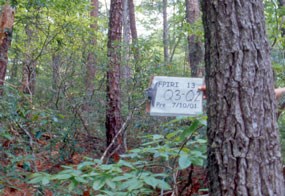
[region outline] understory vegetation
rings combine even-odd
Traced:
[[[143,195],[201,195],[208,193],[208,181],[206,173],[207,157],[206,114],[193,117],[154,117],[145,111],[149,101],[146,94],[152,76],[191,77],[191,70],[188,60],[188,35],[196,35],[195,40],[204,43],[201,15],[194,23],[190,24],[185,19],[185,2],[177,0],[168,2],[168,39],[169,59],[165,61],[162,19],[163,5],[161,1],[153,1],[143,0],[135,3],[139,39],[113,44],[120,46],[121,63],[119,72],[120,104],[125,153],[116,158],[108,151],[105,125],[108,102],[107,84],[108,58],[108,41],[109,3],[99,1],[99,15],[95,18],[90,18],[91,6],[90,1],[82,0],[67,1],[63,0],[32,0],[14,1],[0,1],[1,5],[10,4],[15,10],[15,18],[8,56],[8,65],[0,101],[0,195],[26,194],[35,195],[126,195],[130,196]],[[285,86],[285,54],[284,23],[285,9],[273,1],[264,1],[269,38],[272,45],[272,61],[276,79],[276,87]],[[93,90],[88,91],[87,83],[89,56],[93,54],[96,61],[94,79],[90,82]],[[285,115],[280,114],[279,124],[284,153],[285,151]],[[29,92],[25,91],[25,78],[29,76],[32,87]],[[202,74],[198,77],[204,77],[203,68],[205,62],[201,61],[198,66]],[[96,21],[97,29],[92,27]],[[30,75],[24,75],[28,71]],[[125,36],[130,34],[129,30]]]

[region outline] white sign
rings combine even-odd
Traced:
[[[202,113],[202,105],[203,93],[197,89],[203,85],[203,78],[189,78],[175,77],[155,76],[152,81],[151,92],[150,115],[157,116],[188,116],[200,114]]]

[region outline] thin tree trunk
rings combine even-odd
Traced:
[[[134,57],[136,61],[139,60],[139,55],[138,38],[136,25],[135,8],[133,0],[128,0],[129,12],[130,23],[130,27],[132,39],[132,44],[134,48]]]
[[[163,38],[164,54],[164,61],[165,65],[167,65],[169,61],[169,47],[168,30],[168,25],[167,12],[167,8],[168,2],[167,0],[163,0]]]
[[[28,60],[27,59],[23,65],[22,76],[22,89],[23,93],[33,95],[35,94],[36,78],[36,63],[29,59]]]
[[[121,48],[120,46],[122,34],[122,0],[111,0],[108,37],[108,51],[109,67],[107,73],[107,94],[106,117],[106,127],[107,147],[111,144],[113,139],[116,135],[120,129],[122,125],[121,110],[121,100],[120,77],[120,67],[121,61],[120,56],[121,56],[120,52]],[[110,154],[114,154],[115,159],[121,153],[125,151],[123,147],[123,136],[121,133],[111,148]],[[116,151],[116,153],[113,152]]]
[[[6,73],[8,62],[8,50],[11,44],[12,37],[12,33],[14,21],[14,9],[9,5],[5,5],[2,10],[2,12],[0,18],[0,95],[3,95],[3,90],[2,88],[4,84]]]
[[[59,78],[59,70],[61,62],[61,56],[58,54],[53,54],[52,57],[52,78],[53,76],[52,81],[52,88],[53,98],[57,97],[58,92]]]
[[[198,66],[201,62],[203,58],[202,42],[197,39],[196,35],[189,35],[187,36],[188,44],[188,60],[191,70],[191,75],[192,77],[196,77],[200,74],[198,74],[199,70],[198,71]],[[186,0],[186,19],[189,24],[192,25],[199,19],[200,15],[200,11],[199,0]]]
[[[86,89],[85,103],[83,107],[83,110],[87,112],[89,112],[92,110],[89,103],[91,100],[94,93],[95,88],[94,83],[96,71],[96,59],[95,52],[93,51],[88,53],[87,61],[86,66],[85,90]],[[97,41],[95,35],[98,27],[97,26],[97,19],[99,11],[99,1],[97,0],[91,0],[91,4],[92,8],[90,14],[91,18],[93,21],[89,28],[94,31],[92,34],[93,36],[90,43],[93,46],[95,46]]]
[[[269,45],[266,37],[263,0],[240,0],[239,2],[231,0],[221,0],[219,1],[203,1],[203,19],[205,31],[205,38],[206,52],[205,56],[206,68],[208,131],[208,171],[210,195],[219,196],[227,195],[256,196],[274,195],[279,196],[284,195],[284,186],[278,128],[277,126],[276,105],[272,68],[270,60]]]
[[[130,55],[129,57],[130,47],[130,26],[129,13],[128,0],[122,0],[123,4],[123,15],[122,19],[123,31],[123,46],[122,63],[123,63],[122,70],[122,77],[126,79],[130,78],[130,72],[129,61]]]
[[[11,80],[14,81],[17,79],[18,71],[18,67],[19,65],[17,56],[19,55],[16,53],[16,56],[13,60],[11,70]]]
[[[281,26],[282,24],[281,29],[281,36],[284,37],[285,35],[285,30],[284,26],[283,26],[285,22],[285,18],[283,14],[282,19]],[[284,7],[285,5],[285,0],[279,0],[278,3],[279,3],[279,7]]]
[[[27,94],[34,95],[35,91],[36,81],[36,63],[29,52],[28,52],[23,63],[22,78],[22,89],[23,93]],[[30,45],[33,34],[32,30],[30,29],[28,25],[26,25],[25,30],[26,33],[28,38],[27,39],[27,46]]]

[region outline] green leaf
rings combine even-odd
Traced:
[[[40,182],[42,182],[43,176],[39,176],[37,177],[36,177],[29,181],[28,183],[32,184],[36,184]]]
[[[57,115],[57,116],[62,119],[66,118],[65,117],[64,115],[60,114]]]
[[[153,140],[163,139],[164,137],[163,136],[158,134],[154,134],[152,138],[153,138]]]
[[[78,176],[74,178],[77,182],[85,183],[89,182],[83,178],[79,176]]]
[[[44,186],[48,184],[50,183],[48,182],[50,182],[48,177],[44,177],[43,179],[42,177],[42,185],[44,185]]]
[[[117,163],[120,165],[122,165],[130,168],[134,168],[134,166],[129,162],[122,160],[121,160]]]
[[[128,188],[127,187],[128,191],[132,191],[137,189],[141,189],[139,188],[143,187],[143,182],[141,181],[136,180],[135,182],[134,180],[134,184],[133,182]]]
[[[86,161],[81,163],[76,167],[80,170],[86,167],[86,166],[90,166],[94,165],[94,162],[88,161]]]
[[[171,190],[171,188],[169,184],[162,180],[157,180],[158,184],[158,187],[163,190]]]
[[[13,136],[11,134],[7,133],[3,133],[2,135],[1,133],[1,136],[9,140],[13,140]]]
[[[51,178],[59,180],[64,180],[68,179],[73,175],[69,174],[58,174],[53,177]]]
[[[186,139],[188,137],[196,131],[201,125],[200,121],[196,119],[194,119],[191,123],[191,124],[188,128],[184,130],[180,137],[182,140]]]
[[[108,170],[106,171],[112,170],[113,166],[112,164],[107,164],[109,165],[105,164],[103,165],[102,165],[99,167],[103,170]]]
[[[106,179],[106,184],[112,189],[116,189],[116,185],[113,181],[108,179],[107,181]]]
[[[42,137],[42,132],[41,131],[37,131],[35,137],[36,139],[40,139],[41,135]]]
[[[120,192],[116,190],[117,191],[112,191],[102,190],[101,192],[105,194],[100,194],[96,196],[107,196],[105,195],[110,196],[131,196],[133,195],[125,192]]]
[[[135,188],[140,186],[139,180],[135,178],[137,178],[137,176],[133,176],[133,178],[129,180],[128,180],[125,182],[121,184],[120,189],[122,190],[126,189],[130,190],[134,190]]]
[[[157,179],[151,176],[143,178],[144,182],[149,185],[153,187],[154,189],[156,187],[158,183]]]
[[[106,181],[105,179],[99,179],[95,181],[94,182],[92,186],[92,187],[95,191],[99,190],[105,185]]]
[[[166,135],[166,138],[169,139],[173,138],[178,135],[181,131],[182,130],[177,130],[179,131],[174,131]]]
[[[71,192],[73,191],[77,184],[75,181],[71,181],[71,182],[68,186],[68,191]]]
[[[203,144],[207,143],[207,140],[205,139],[201,139],[199,138],[195,141],[201,144]]]
[[[132,178],[134,176],[130,175],[125,175],[121,176],[118,176],[112,179],[114,181],[121,181]]]
[[[179,165],[181,169],[184,169],[190,166],[191,164],[191,159],[189,155],[183,153],[183,154],[180,155],[179,159],[178,163],[179,161]]]

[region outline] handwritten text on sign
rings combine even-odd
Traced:
[[[151,88],[152,92],[152,97],[150,111],[150,115],[157,116],[181,116],[179,115],[187,116],[201,114],[202,112],[202,96],[203,98],[202,92],[197,89],[203,84],[203,78],[186,78],[176,77],[154,76]]]

